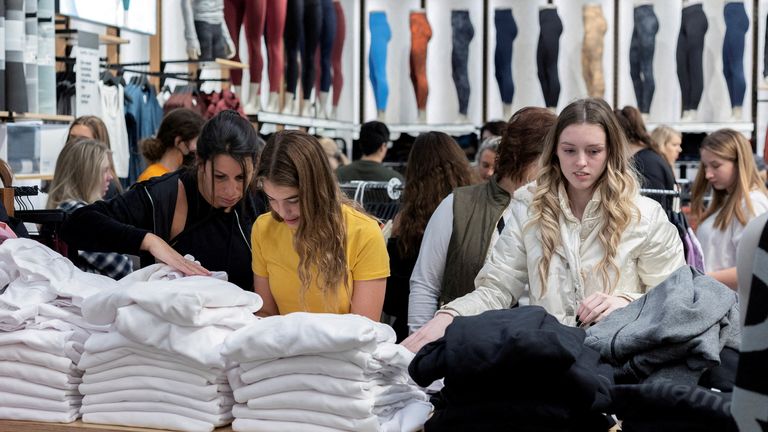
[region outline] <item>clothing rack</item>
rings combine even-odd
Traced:
[[[681,200],[681,193],[677,184],[676,186],[677,189],[672,190],[656,189],[645,189],[641,188],[639,191],[641,195],[649,196],[648,195],[672,197],[672,201],[671,208],[672,212],[676,213],[680,213],[682,209]]]
[[[341,190],[351,199],[361,204],[367,212],[371,213],[375,217],[383,221],[393,219],[396,214],[399,210],[401,194],[403,186],[398,179],[394,179],[386,182],[354,181],[340,184]]]

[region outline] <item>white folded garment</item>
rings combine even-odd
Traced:
[[[29,321],[33,321],[35,316],[38,314],[38,305],[28,305],[18,309],[14,307],[9,308],[1,302],[0,304],[0,331],[8,332],[23,329]],[[0,285],[1,288],[5,285]]]
[[[372,400],[357,399],[311,391],[290,391],[267,396],[261,398],[248,400],[247,407],[253,409],[295,409],[315,411],[333,414],[351,418],[362,419],[368,418],[374,414],[374,405]]]
[[[42,317],[59,319],[66,322],[73,324],[78,327],[92,332],[97,331],[108,331],[111,326],[105,325],[98,325],[92,324],[83,318],[80,308],[75,306],[63,307],[56,306],[48,303],[38,305],[38,320]]]
[[[22,344],[12,344],[10,345],[4,345],[0,346],[0,360],[27,363],[45,367],[62,372],[67,373],[75,371],[75,366],[70,358],[37,350]]]
[[[404,407],[398,410],[387,418],[380,417],[380,428],[381,432],[415,432],[423,430],[423,427],[430,415],[433,407],[429,402],[421,401],[412,401]]]
[[[89,297],[83,306],[82,315],[90,322],[97,324],[108,324],[115,321],[117,310],[135,303],[145,310],[174,324],[198,327],[210,325],[224,326],[236,329],[257,321],[253,314],[260,309],[263,303],[260,296],[252,292],[243,290],[232,283],[210,277],[194,276],[169,281],[165,280],[133,283],[123,289],[101,293]]]
[[[236,331],[226,339],[222,353],[236,362],[242,362],[319,353],[347,351],[353,349],[373,351],[379,342],[395,342],[395,334],[391,327],[354,314],[333,314],[296,312],[283,316],[273,316],[259,320],[255,323]]]
[[[60,412],[66,413],[80,408],[82,396],[70,396],[61,401],[54,400],[0,391],[0,406],[5,407],[12,407],[43,410],[43,411]]]
[[[60,412],[46,411],[35,409],[30,409],[15,407],[10,407],[0,406],[0,419],[36,421],[47,422],[70,423],[76,420],[79,416],[79,409],[74,409],[67,412]]]
[[[240,432],[338,432],[338,429],[306,423],[248,419],[235,418],[232,424],[233,431]]]
[[[352,363],[344,361],[317,356],[302,356],[290,357],[278,359],[271,362],[265,363],[246,371],[242,371],[240,376],[243,382],[247,384],[251,384],[265,379],[283,375],[296,374],[303,374],[324,375],[356,381],[365,381],[378,378],[379,376],[375,374],[367,374],[363,369]]]
[[[253,384],[244,385],[239,388],[230,381],[234,389],[234,396],[236,401],[244,403],[251,399],[255,399],[277,393],[289,391],[308,390],[360,399],[371,399],[375,400],[382,395],[411,392],[415,388],[407,384],[391,384],[387,380],[375,379],[368,381],[359,381],[344,379],[322,375],[298,374],[289,374],[261,380]]]
[[[185,396],[160,390],[146,389],[130,389],[103,393],[88,394],[83,397],[83,405],[105,404],[123,402],[163,402],[187,407],[203,413],[216,415],[225,413],[231,411],[234,400],[223,393],[210,401],[202,401]]]
[[[35,319],[35,322],[28,324],[26,328],[31,329],[52,330],[56,330],[62,332],[71,332],[72,334],[71,339],[83,343],[87,340],[91,333],[71,323],[55,318],[48,318],[42,317]]]
[[[83,348],[83,341],[74,340],[75,335],[74,332],[65,332],[49,329],[25,329],[6,333],[0,332],[0,346],[15,344],[23,344],[35,349],[45,352],[58,355],[64,355],[76,363],[79,361]]]
[[[146,358],[166,362],[177,363],[188,368],[196,370],[208,371],[217,375],[221,373],[222,369],[218,368],[209,368],[203,365],[172,356],[170,353],[163,353],[141,345],[128,340],[118,334],[117,338],[122,340],[126,346],[118,346],[111,348],[104,346],[96,347],[104,351],[87,351],[83,353],[82,358],[78,363],[78,367],[82,369],[90,369],[94,367],[101,366],[117,360],[125,356],[135,356],[141,358]],[[116,342],[112,334],[117,332],[110,332],[104,340],[101,334],[93,334],[88,342],[95,340],[94,345],[103,345],[103,342]]]
[[[242,404],[238,404],[233,407],[233,414],[235,418],[241,419],[268,420],[286,422],[296,422],[317,425],[340,430],[358,432],[378,432],[379,428],[379,424],[378,417],[373,416],[363,419],[352,419],[333,414],[299,409],[273,409],[253,410]]]
[[[0,361],[0,376],[13,377],[44,385],[66,390],[72,389],[73,385],[78,384],[83,380],[79,377],[44,367],[30,364],[6,361]]]
[[[133,389],[152,389],[171,392],[202,401],[208,401],[212,400],[218,396],[220,392],[218,385],[211,385],[201,386],[189,384],[177,381],[159,378],[135,376],[128,378],[120,378],[108,381],[88,384],[80,384],[79,389],[83,395]]]
[[[226,337],[234,331],[226,327],[211,325],[201,327],[183,326],[169,322],[145,310],[140,306],[135,304],[121,307],[117,311],[117,316],[115,320],[115,326],[119,333],[128,339],[156,350],[169,353],[211,367],[224,368],[225,361],[221,354],[221,348]]]
[[[225,364],[224,358],[217,359],[218,366],[207,365],[196,360],[141,344],[131,340],[118,332],[110,332],[106,333],[93,333],[85,343],[85,350],[90,354],[114,350],[120,348],[128,348],[132,353],[166,361],[175,361],[192,367],[223,371]],[[103,359],[114,360],[113,352],[105,356],[93,359],[88,362],[99,361],[104,362]],[[86,370],[90,365],[83,365],[81,361],[77,366]]]
[[[115,350],[115,352],[120,352],[115,359],[88,367],[87,372],[97,374],[112,369],[127,366],[153,366],[185,372],[203,377],[207,382],[211,383],[220,382],[226,378],[220,370],[213,369],[195,368],[188,365],[168,360],[161,360],[137,354],[132,354],[128,351],[120,349]],[[90,358],[91,354],[86,352],[83,356],[84,360]],[[101,352],[93,355],[109,353],[107,352]]]
[[[182,371],[145,365],[139,366],[133,365],[131,366],[125,366],[112,369],[97,373],[92,373],[88,369],[82,378],[84,383],[94,383],[108,381],[116,379],[137,376],[142,376],[162,378],[178,381],[190,384],[203,386],[211,383],[208,380],[198,375]]]
[[[211,423],[216,426],[222,426],[230,423],[233,419],[231,411],[219,414],[211,414],[200,412],[188,407],[162,402],[116,402],[118,403],[94,404],[84,404],[81,408],[81,414],[104,412],[122,412],[127,411],[138,412],[157,413],[157,415],[174,414],[205,422]]]
[[[82,421],[86,423],[95,423],[137,427],[142,427],[160,429],[165,429],[189,432],[209,432],[213,430],[215,426],[211,423],[198,420],[174,414],[167,413],[159,414],[160,413],[127,411],[125,412],[109,412],[87,413],[82,416]]]
[[[80,396],[80,394],[76,389],[77,385],[73,384],[71,389],[67,390],[59,389],[45,385],[25,381],[18,378],[4,377],[0,377],[0,392],[6,392],[20,394],[40,398],[48,399],[56,401],[65,401],[71,396]]]

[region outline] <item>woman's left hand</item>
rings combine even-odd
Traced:
[[[612,312],[629,304],[628,300],[624,298],[607,294],[601,292],[597,292],[585,298],[579,306],[576,316],[578,321],[580,321],[582,327],[599,321],[607,316]]]

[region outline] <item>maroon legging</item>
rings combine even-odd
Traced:
[[[333,91],[332,102],[332,106],[338,106],[343,85],[342,60],[342,56],[345,37],[345,16],[340,1],[334,1],[334,5],[336,13],[336,34],[331,55],[332,63],[332,85]]]
[[[267,45],[268,71],[271,91],[278,91],[283,68],[283,33],[285,22],[287,0],[224,0],[224,10],[226,23],[236,48],[236,52],[239,53],[240,27],[244,24],[248,50],[250,78],[251,83],[261,83],[264,63],[261,51],[261,38],[263,33]],[[242,84],[242,70],[232,69],[230,75],[233,84],[238,85]],[[233,60],[239,61],[238,53]]]

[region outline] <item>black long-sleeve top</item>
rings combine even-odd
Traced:
[[[126,253],[142,256],[142,267],[154,263],[154,258],[139,249],[147,233],[154,233],[170,244],[180,255],[190,254],[210,271],[227,271],[229,280],[244,289],[253,290],[253,276],[251,265],[250,230],[257,216],[266,210],[264,200],[249,195],[234,206],[230,212],[212,207],[199,192],[194,172],[182,170],[140,183],[130,190],[108,201],[100,201],[76,210],[62,226],[62,238],[71,247],[92,251]],[[184,186],[188,207],[186,222],[183,231],[173,238],[169,236],[176,204],[179,179]]]

